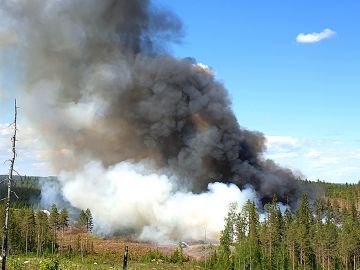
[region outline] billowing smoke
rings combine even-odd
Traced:
[[[2,13],[7,16],[10,31],[17,33],[17,45],[21,53],[21,64],[24,69],[23,102],[30,120],[42,134],[48,148],[46,153],[51,161],[55,171],[59,173],[64,196],[76,207],[89,208],[93,211],[100,231],[111,233],[118,231],[134,230],[144,238],[148,235],[162,235],[174,239],[179,231],[191,238],[198,238],[192,234],[205,224],[219,228],[218,221],[223,219],[224,205],[233,200],[255,197],[254,193],[242,192],[234,186],[243,189],[250,184],[263,202],[269,200],[275,193],[281,201],[295,204],[302,191],[292,172],[264,159],[265,139],[261,133],[247,130],[240,127],[231,109],[231,103],[226,90],[209,69],[189,59],[178,60],[167,53],[167,44],[181,41],[182,29],[180,20],[169,11],[155,6],[148,0],[31,0],[0,0]],[[148,168],[144,171],[144,162]]]
[[[240,206],[245,204],[247,200],[254,200],[255,192],[250,188],[241,191],[234,185],[225,185],[221,183],[215,183],[209,184],[209,190],[200,194],[195,194],[175,186],[179,183],[177,176],[171,176],[165,172],[153,171],[152,166],[146,161],[138,163],[123,162],[105,169],[99,162],[92,162],[86,165],[83,171],[74,175],[64,173],[60,178],[63,183],[63,193],[73,204],[80,208],[92,207],[94,216],[101,222],[97,223],[96,231],[103,234],[110,234],[118,232],[137,235],[140,240],[166,242],[175,239],[198,240],[204,238],[205,230],[209,239],[218,239],[220,231],[223,227],[224,217],[231,202],[238,202]]]

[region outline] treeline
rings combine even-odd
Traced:
[[[315,181],[304,180],[300,180],[304,185],[308,185],[311,188],[322,189],[326,192],[325,193],[324,195],[328,198],[335,199],[341,199],[349,202],[350,201],[354,201],[358,203],[359,203],[360,193],[360,179],[358,183],[331,183],[319,180]]]
[[[298,208],[294,214],[287,209],[282,212],[275,198],[271,204],[265,205],[263,213],[259,213],[256,206],[253,202],[248,202],[243,209],[238,209],[236,204],[231,205],[225,221],[225,227],[221,234],[219,250],[213,253],[208,263],[210,269],[249,269],[253,270],[268,269],[323,269],[359,269],[360,265],[359,259],[360,255],[360,229],[359,214],[353,201],[348,208],[338,208],[334,209],[328,200],[325,204],[321,199],[310,205],[308,198],[304,195]]]
[[[24,176],[14,175],[13,178],[14,181],[13,184],[14,187],[21,187],[33,189],[40,189],[40,179],[57,179],[54,177],[48,177],[28,176]],[[0,181],[4,182],[8,179],[8,175],[0,175]]]
[[[14,180],[12,188],[13,194],[12,207],[17,208],[30,207],[34,205],[38,205],[40,201],[41,194],[41,190],[39,186],[39,177],[30,177],[26,176],[22,177],[18,176],[14,176]],[[0,199],[7,197],[7,176],[0,175],[0,182],[1,180],[0,189]]]
[[[324,183],[325,186],[327,191],[327,195],[329,198],[344,199],[350,201],[350,200],[354,200],[358,202],[358,200],[360,197],[360,182],[356,184],[347,184],[349,183],[344,184]]]
[[[64,241],[64,233],[70,224],[68,209],[64,208],[59,211],[56,205],[53,204],[50,212],[46,210],[35,210],[29,207],[11,208],[10,212],[9,227],[9,254],[26,254],[30,253],[39,256],[53,254],[59,251],[71,252],[83,249],[82,239],[74,239],[73,243]],[[86,211],[81,211],[76,225],[86,231],[91,231],[93,224],[91,212],[88,208]],[[4,224],[4,204],[0,204],[0,224]],[[3,233],[1,227],[0,233]]]

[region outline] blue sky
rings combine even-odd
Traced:
[[[335,1],[197,1],[182,0],[184,1],[159,1],[174,10],[184,22],[186,35],[183,43],[173,48],[175,54],[180,57],[193,56],[199,61],[212,67],[220,80],[224,82],[232,97],[234,111],[241,125],[250,129],[259,130],[269,137],[269,150],[267,155],[280,163],[300,171],[311,179],[319,178],[339,182],[357,182],[360,178],[360,126],[357,121],[360,114],[360,30],[360,2],[356,1],[339,2]],[[335,34],[318,42],[310,43],[299,43],[296,38],[301,33],[320,33],[325,29],[331,29]]]
[[[301,172],[310,179],[321,179],[337,182],[357,182],[360,178],[360,127],[358,119],[360,115],[360,28],[360,1],[229,1],[182,0],[174,1],[157,0],[155,2],[173,10],[183,22],[185,35],[182,43],[171,47],[171,52],[179,58],[191,56],[215,70],[217,78],[225,84],[233,100],[233,108],[241,126],[263,132],[268,138],[268,150],[266,157],[272,158],[279,163]],[[0,68],[0,90],[13,87],[7,78],[14,76],[12,67]],[[8,109],[9,97],[5,98],[0,95],[0,123],[5,123],[9,121]],[[31,159],[23,162],[24,170],[39,173],[42,169],[34,169],[33,162],[42,168],[46,161]],[[0,65],[11,57],[9,49],[1,49]],[[307,34],[318,33],[307,37],[313,42],[303,43],[296,39],[300,33]],[[327,36],[326,28],[332,33]]]

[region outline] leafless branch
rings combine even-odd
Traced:
[[[18,200],[19,198],[19,197],[16,193],[15,191],[11,191],[12,195],[13,193]]]
[[[13,170],[18,176],[22,177],[23,176],[19,174],[17,170],[13,169]]]

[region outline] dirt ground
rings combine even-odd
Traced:
[[[129,252],[132,257],[139,258],[145,254],[150,250],[158,250],[162,253],[166,255],[170,255],[175,251],[178,246],[176,243],[172,244],[162,244],[143,242],[138,242],[131,240],[125,239],[121,237],[105,238],[97,237],[91,234],[85,233],[81,230],[77,228],[73,228],[66,231],[60,236],[62,240],[61,242],[65,246],[70,244],[73,245],[79,236],[83,241],[90,241],[93,246],[94,252],[99,254],[104,253],[112,254],[120,256],[124,253],[125,246],[129,246]],[[188,243],[188,247],[183,248],[183,253],[192,259],[201,260],[210,255],[212,247],[210,245],[200,244],[198,243],[194,244]]]

